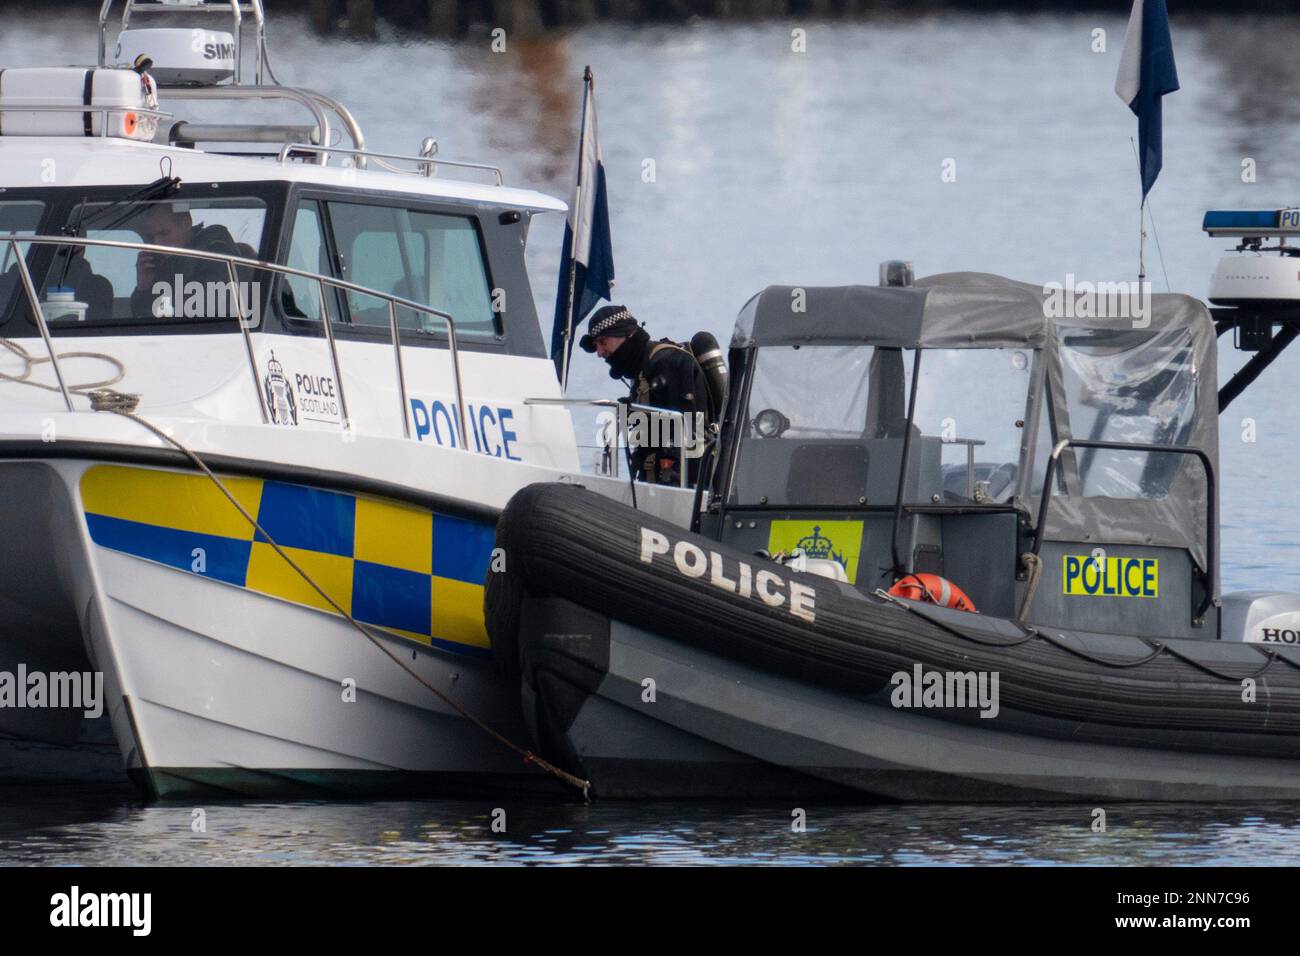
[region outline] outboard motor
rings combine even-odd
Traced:
[[[722,408],[728,393],[728,371],[723,358],[721,347],[715,337],[707,331],[699,331],[690,339],[690,350],[704,371],[709,393],[709,400],[711,408],[711,420],[717,422],[721,420]]]
[[[1242,641],[1251,643],[1300,646],[1300,595],[1275,591],[1256,590],[1225,594],[1222,598],[1221,639],[1225,641]]]

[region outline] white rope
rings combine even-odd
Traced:
[[[4,348],[22,360],[24,364],[21,374],[13,375],[0,371],[0,382],[6,381],[31,386],[53,392],[61,391],[57,385],[50,385],[32,380],[30,376],[35,367],[42,364],[52,363],[53,359],[49,356],[38,356],[30,354],[20,343],[8,338],[0,338],[0,348]],[[115,357],[104,353],[85,351],[71,351],[57,354],[60,361],[71,358],[96,358],[108,362],[117,368],[117,375],[105,380],[66,386],[69,393],[88,394],[91,390],[106,388],[121,382],[125,375],[125,368],[123,363]]]

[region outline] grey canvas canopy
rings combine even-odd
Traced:
[[[1031,348],[1038,359],[1028,400],[1022,460],[1026,468],[1013,501],[1037,521],[1038,493],[1047,461],[1033,459],[1036,429],[1051,429],[1051,443],[1070,438],[1201,449],[1217,469],[1217,417],[1216,334],[1209,313],[1200,301],[1182,294],[1150,294],[1143,309],[1097,309],[1107,297],[1076,290],[1042,287],[981,273],[953,273],[921,278],[911,287],[769,287],[746,303],[736,322],[731,348],[808,345],[920,349]],[[1159,452],[1128,452],[1069,449],[1064,454],[1046,525],[1046,538],[1102,546],[1108,543],[1185,547],[1199,567],[1217,581],[1217,569],[1206,568],[1207,480],[1197,457]],[[1155,471],[1164,474],[1160,483],[1149,480]]]

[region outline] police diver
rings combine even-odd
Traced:
[[[628,400],[634,404],[685,413],[686,422],[681,434],[666,415],[655,421],[642,414],[638,419],[628,418],[633,474],[638,480],[671,485],[679,484],[683,448],[687,449],[687,483],[693,486],[698,477],[699,455],[694,450],[702,447],[704,426],[710,415],[708,383],[703,369],[691,351],[667,339],[652,341],[650,335],[623,305],[612,305],[597,310],[589,319],[587,331],[578,342],[584,351],[596,354],[608,363],[610,378],[624,380],[629,386]]]

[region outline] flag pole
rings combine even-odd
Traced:
[[[1139,283],[1145,279],[1144,252],[1146,235],[1145,224],[1145,206],[1148,194],[1144,192],[1140,202],[1139,215]],[[1130,141],[1141,180],[1142,174],[1141,160],[1136,143],[1131,136]]]
[[[1145,278],[1144,252],[1146,235],[1145,224],[1145,209],[1146,197],[1144,196],[1140,205],[1140,231],[1139,254],[1139,283],[1143,282]]]
[[[577,242],[580,234],[579,226],[582,213],[583,178],[585,154],[585,125],[588,97],[593,80],[592,72],[589,65],[584,68],[584,87],[580,122],[577,184],[575,192],[573,242],[570,252],[568,289],[566,307],[566,325],[563,343],[563,354],[561,384],[562,393],[567,391],[572,344],[573,326],[574,319],[573,312],[575,295]]]

